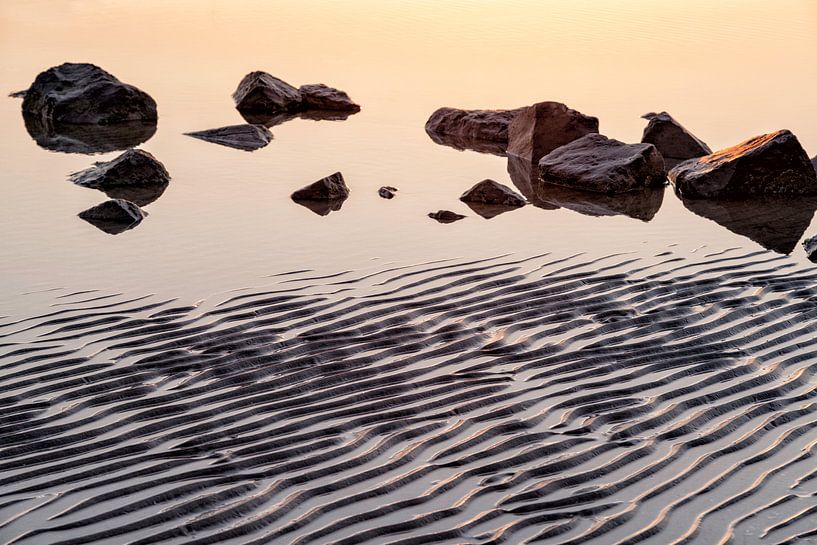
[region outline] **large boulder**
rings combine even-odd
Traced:
[[[588,134],[551,152],[542,158],[538,163],[540,179],[542,182],[609,194],[619,193],[664,185],[666,179],[663,160],[660,154],[652,144],[626,144],[599,134]]]
[[[508,141],[508,128],[514,117],[520,110],[465,110],[447,107],[443,107],[435,111],[426,122],[425,129],[431,138],[437,143],[460,149],[471,149],[477,151],[503,155]]]
[[[467,203],[478,203],[490,205],[499,205],[513,207],[520,207],[526,204],[525,199],[508,187],[493,180],[487,179],[476,184],[467,190],[461,195],[460,200]]]
[[[302,109],[302,97],[297,88],[263,71],[255,71],[246,75],[240,82],[232,96],[239,111],[251,113],[264,113],[293,112]]]
[[[156,103],[147,93],[131,85],[122,82],[109,73],[92,64],[82,63],[66,63],[46,70],[38,75],[31,86],[25,93],[22,108],[25,115],[36,117],[43,124],[72,124],[105,125],[134,121],[154,122],[158,119]]]
[[[85,187],[106,191],[122,187],[131,187],[166,186],[170,180],[170,176],[164,165],[148,152],[138,149],[130,149],[110,161],[96,163],[93,167],[71,174],[69,178],[75,184]]]
[[[185,133],[186,135],[209,142],[245,151],[253,151],[264,147],[270,143],[273,137],[271,132],[263,125],[255,124],[242,124],[195,132]]]
[[[653,144],[666,160],[685,160],[703,156],[712,153],[711,149],[702,141],[696,137],[679,123],[667,112],[645,114],[642,118],[647,119],[648,123],[643,132],[642,143]]]
[[[304,109],[311,110],[341,111],[356,112],[360,111],[360,106],[352,101],[346,92],[321,84],[309,84],[300,86],[299,91],[301,95]]]
[[[683,162],[669,172],[669,178],[681,196],[689,198],[739,197],[754,195],[817,195],[817,173],[796,137],[788,129],[755,137],[737,145],[700,158]]]
[[[508,141],[507,154],[523,158],[533,163],[557,148],[591,133],[598,133],[599,123],[597,118],[585,115],[558,102],[542,102],[522,109],[514,118],[508,129]]]
[[[290,197],[294,200],[331,200],[346,199],[350,192],[341,173],[336,172],[309,185],[294,192]]]
[[[80,213],[78,216],[103,231],[110,234],[118,234],[134,227],[140,223],[148,214],[133,203],[122,199],[114,199],[102,203]]]

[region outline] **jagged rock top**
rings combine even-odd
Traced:
[[[659,113],[648,113],[641,117],[649,121],[643,132],[642,143],[649,143],[655,145],[664,158],[670,159],[685,160],[713,153],[708,145],[696,137],[669,114],[665,112]]]
[[[85,187],[104,190],[121,186],[135,186],[164,185],[170,182],[170,176],[164,165],[151,154],[143,150],[137,149],[129,149],[111,161],[95,163],[93,167],[71,174],[69,178],[73,183]]]
[[[187,136],[229,147],[246,151],[253,151],[264,147],[270,143],[273,137],[272,133],[265,126],[257,124],[241,124],[195,132],[185,133]]]

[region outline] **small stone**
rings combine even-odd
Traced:
[[[253,151],[264,147],[270,143],[273,137],[271,132],[263,125],[255,124],[242,124],[195,132],[185,133],[186,135],[209,142],[245,151]]]
[[[641,117],[649,121],[643,132],[642,143],[649,143],[655,146],[665,159],[685,160],[707,155],[713,153],[709,147],[691,133],[666,112],[648,113]]]
[[[290,197],[294,200],[327,200],[346,199],[349,195],[349,189],[346,185],[342,175],[339,171],[333,174],[315,182],[293,193]]]
[[[428,217],[434,219],[440,223],[451,223],[462,219],[466,217],[466,216],[447,210],[438,210],[440,211],[428,213]]]
[[[304,109],[357,112],[360,110],[360,106],[352,101],[346,92],[321,84],[309,84],[300,86],[299,91],[302,97]]]
[[[533,163],[557,148],[589,134],[598,133],[599,123],[597,118],[585,115],[562,104],[557,102],[548,101],[535,104],[520,111],[514,118],[508,129],[508,141],[507,154],[524,158]]]
[[[378,192],[379,196],[385,199],[392,199],[395,195],[398,190],[398,188],[391,186],[384,186],[379,188]]]
[[[92,224],[101,230],[110,234],[118,234],[124,231],[132,228],[139,224],[148,214],[133,203],[122,199],[114,199],[102,203],[80,213],[78,216],[82,219]]]
[[[460,200],[464,202],[479,203],[491,205],[498,205],[514,207],[520,207],[526,204],[525,199],[508,187],[493,180],[487,179],[476,184],[462,194]]]

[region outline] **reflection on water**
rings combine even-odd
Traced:
[[[750,200],[707,200],[681,199],[685,207],[699,216],[712,220],[732,232],[750,239],[764,247],[782,254],[790,254],[794,249],[810,224],[817,206],[817,199],[800,197],[795,199],[783,197],[755,197]]]
[[[480,203],[478,202],[465,201],[465,204],[478,215],[486,219],[491,219],[501,214],[519,209],[519,206],[512,206]]]
[[[135,186],[120,186],[107,188],[102,190],[106,195],[113,199],[123,199],[132,202],[141,207],[149,204],[157,200],[165,191],[170,183],[160,183],[158,184]]]
[[[506,156],[507,143],[487,140],[465,139],[453,134],[441,133],[425,130],[428,135],[435,143],[453,148],[462,151],[473,151],[500,156],[502,157]]]
[[[508,156],[508,172],[514,184],[533,205],[545,209],[565,208],[589,216],[617,216],[621,215],[647,222],[653,219],[660,209],[663,201],[664,188],[648,188],[642,191],[635,191],[613,195],[584,191],[542,182],[538,180],[538,166],[520,157]]]
[[[132,229],[141,223],[143,219],[147,216],[147,212],[142,211],[131,203],[111,200],[99,204],[79,213],[77,216],[107,234],[116,235]]]
[[[155,133],[157,129],[156,123],[136,121],[110,125],[53,124],[43,121],[41,117],[23,114],[24,122],[27,131],[39,146],[45,149],[66,153],[95,154],[123,150],[136,146],[150,139]]]
[[[335,199],[317,200],[295,199],[291,199],[296,203],[308,209],[314,213],[321,216],[326,216],[331,212],[340,211],[346,199]]]
[[[309,110],[300,112],[281,112],[274,114],[239,112],[244,120],[251,124],[265,125],[268,129],[295,119],[300,119],[316,121],[343,121],[358,112],[328,110]]]

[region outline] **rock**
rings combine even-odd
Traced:
[[[425,130],[435,142],[461,149],[474,149],[481,151],[480,146],[487,144],[491,150],[496,150],[503,155],[508,139],[508,128],[514,117],[520,110],[466,110],[444,107],[435,111],[426,122]]]
[[[681,198],[683,205],[695,214],[715,222],[734,233],[752,240],[764,248],[783,254],[790,254],[796,247],[798,242],[808,228],[817,209],[817,197],[788,197],[759,195],[746,199],[691,199]]]
[[[242,124],[195,132],[185,133],[186,135],[206,141],[237,149],[248,151],[253,151],[264,147],[269,144],[273,137],[271,132],[263,125],[255,124]]]
[[[815,236],[805,240],[803,243],[803,246],[807,254],[809,260],[813,262],[817,262],[817,236]]]
[[[447,210],[438,210],[440,211],[428,213],[428,217],[434,219],[440,223],[451,223],[459,220],[464,218],[466,216]]]
[[[539,161],[539,172],[541,181],[588,191],[611,194],[653,187],[663,186],[666,179],[662,157],[652,144],[626,144],[599,134],[589,134],[551,152]]]
[[[45,149],[66,153],[95,154],[128,149],[143,143],[151,138],[156,133],[157,123],[149,122],[133,121],[108,125],[83,125],[75,124],[43,122],[40,117],[31,115],[23,115],[26,129],[37,145]]]
[[[360,106],[352,101],[346,92],[321,84],[309,84],[300,86],[299,91],[302,97],[304,109],[357,112],[360,111]]]
[[[256,71],[248,74],[242,79],[232,96],[239,112],[274,114],[280,112],[293,112],[303,109],[302,102],[302,97],[298,89],[287,83],[263,71]]]
[[[514,207],[520,207],[526,204],[525,199],[509,188],[493,180],[487,179],[476,184],[462,194],[460,200],[467,203],[480,203],[490,205],[498,205]]]
[[[79,217],[107,233],[112,234],[118,234],[134,227],[140,223],[148,214],[133,203],[122,199],[114,199],[102,203],[80,213]]]
[[[85,187],[107,191],[122,187],[166,186],[170,180],[170,176],[164,166],[148,152],[138,149],[130,149],[109,162],[97,162],[93,167],[71,174],[69,178],[73,183]]]
[[[669,172],[669,178],[680,195],[687,198],[742,197],[753,195],[817,195],[817,175],[814,168],[796,137],[788,129],[755,137],[737,145],[700,158],[686,161],[678,165]]]
[[[585,115],[557,102],[542,102],[523,109],[514,118],[508,129],[508,154],[524,158],[531,162],[535,162],[557,148],[591,133],[598,133],[599,122],[597,118]]]
[[[345,200],[345,199],[308,200],[292,199],[298,204],[308,209],[314,213],[321,216],[325,216],[334,211],[340,211]]]
[[[642,143],[653,144],[666,160],[685,160],[707,155],[712,153],[711,149],[703,142],[697,138],[666,112],[648,113],[641,117],[649,121],[643,132]]]
[[[26,92],[22,107],[24,113],[39,118],[42,123],[62,123],[100,125],[106,125],[131,121],[154,122],[158,119],[155,101],[146,93],[135,87],[122,82],[107,72],[92,64],[82,63],[66,63],[39,74],[31,86]]]
[[[27,90],[20,90],[22,91],[13,92],[8,95],[9,97],[14,98],[25,98],[26,94],[27,94]]]
[[[382,186],[378,191],[378,195],[383,198],[388,199],[392,199],[395,195],[398,190],[396,187],[390,186]]]
[[[315,182],[293,193],[290,197],[294,200],[325,200],[346,199],[349,195],[349,189],[346,185],[342,175],[339,171],[329,176]]]
[[[814,168],[816,173],[817,173],[817,156],[816,156],[811,160],[812,164],[813,168]]]

